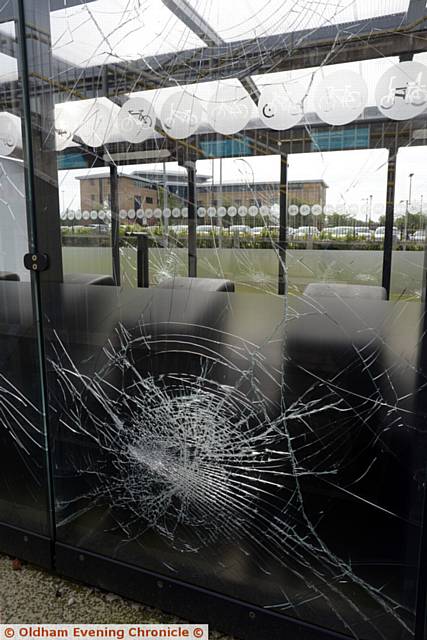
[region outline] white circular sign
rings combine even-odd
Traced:
[[[64,221],[65,220],[67,220],[67,214],[68,213],[64,212],[60,214],[60,219]]]
[[[304,217],[310,214],[311,209],[309,205],[308,205],[305,204],[300,206],[300,212],[301,216],[305,216]]]
[[[166,218],[170,218],[171,216],[171,209],[169,208],[164,208],[163,211],[163,216]]]
[[[96,210],[92,210],[90,213],[90,217],[92,220],[96,220],[98,217],[98,212]]]
[[[270,212],[268,206],[264,205],[263,204],[260,208],[260,213],[263,217],[267,217],[268,216]]]
[[[299,83],[291,82],[288,84],[272,85],[261,88],[260,98],[258,104],[259,117],[266,126],[275,130],[283,130],[288,129],[296,125],[300,121],[303,114],[302,102],[304,93],[303,89]]]
[[[427,105],[427,67],[419,62],[409,61],[397,64],[383,74],[378,83],[375,92],[375,97],[377,106],[380,111],[389,118],[395,120],[406,120],[417,116],[423,112]]]
[[[146,209],[144,213],[144,217],[148,218],[152,218],[153,216],[153,210],[149,208],[150,209]]]
[[[104,214],[106,213],[102,210],[98,212],[98,217],[100,220],[104,220],[106,214]],[[77,217],[77,212],[76,214],[76,219]]]
[[[229,217],[235,217],[237,214],[237,208],[234,206],[230,206],[227,211]]]
[[[181,210],[182,217],[184,218],[188,218],[188,207],[183,207]]]
[[[161,110],[160,117],[163,127],[166,133],[173,138],[180,139],[186,138],[190,136],[196,131],[200,124],[202,119],[203,113],[202,105],[199,99],[192,94],[185,91],[180,91],[170,96],[165,102]]]
[[[249,215],[253,217],[255,217],[258,213],[258,207],[254,206],[250,206],[248,210]]]
[[[240,206],[238,209],[238,215],[241,217],[245,217],[247,214],[248,213],[247,208],[246,206]]]
[[[122,219],[122,220],[127,218],[127,210],[123,209],[122,208],[119,212],[119,218]]]
[[[224,135],[231,135],[245,128],[249,121],[253,104],[249,96],[242,86],[234,86],[222,84],[218,84],[216,91],[212,95],[207,106],[207,118],[208,122],[215,131]]]
[[[220,217],[224,217],[226,214],[226,208],[222,206],[220,206],[219,208],[218,206],[217,215]]]
[[[90,218],[90,212],[86,210],[84,212],[83,210],[82,216],[83,220],[89,220]]]
[[[69,211],[67,214],[68,221],[69,220],[74,220],[74,211]],[[88,217],[85,219],[89,219],[89,214]],[[89,213],[88,211],[87,213]]]
[[[368,97],[368,88],[362,77],[357,73],[350,71],[336,71],[323,79],[317,88],[314,98],[315,108],[317,115],[326,123],[337,126],[346,124],[351,122],[358,118],[366,105]]]
[[[155,208],[153,214],[155,218],[160,219],[162,215],[162,210],[159,208]]]
[[[402,214],[406,213],[407,203],[404,201],[398,203],[397,208],[398,213]]]
[[[124,139],[133,143],[140,143],[151,137],[154,131],[155,121],[155,114],[152,104],[143,98],[139,97],[135,97],[130,99],[123,104],[118,115],[118,128]]]
[[[411,203],[408,207],[408,209],[409,213],[414,214],[418,214],[420,211],[420,204],[418,203]]]
[[[207,210],[207,215],[211,218],[215,217],[216,213],[216,208],[214,207],[209,207]]]
[[[136,214],[136,215],[138,219],[142,219],[144,216],[144,214],[143,209],[139,208],[141,209],[137,209]]]
[[[128,216],[126,216],[130,219],[134,219],[136,215],[136,214],[134,209],[129,209],[128,212]]]
[[[17,125],[13,116],[7,113],[0,113],[0,155],[8,156],[8,155],[12,154],[16,147],[18,142],[19,130]]]
[[[293,217],[297,215],[298,215],[299,209],[299,207],[298,206],[293,204],[288,207],[288,214]]]
[[[205,217],[206,215],[206,208],[202,207],[199,207],[197,211],[197,215],[200,217]]]
[[[96,101],[84,106],[84,112],[81,117],[81,124],[77,127],[75,132],[82,140],[86,144],[91,147],[98,147],[105,143],[112,128],[113,120],[113,110],[115,105],[111,102],[111,108],[101,101]]]
[[[60,113],[60,115],[55,115],[55,141],[56,149],[60,151],[66,148],[71,145],[73,136],[73,132],[70,128],[69,121],[69,115]]]
[[[75,219],[80,220],[82,219],[82,212],[79,210],[78,209],[75,213]]]
[[[311,211],[314,216],[318,216],[322,214],[322,206],[318,204],[316,204],[311,207]]]
[[[176,218],[180,217],[181,213],[181,210],[178,208],[176,207],[172,209],[172,215],[175,219]]]

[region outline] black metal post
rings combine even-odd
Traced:
[[[279,264],[278,287],[278,294],[283,296],[286,292],[286,256],[288,229],[287,220],[288,196],[288,160],[286,154],[281,154],[280,159],[281,164],[280,171],[279,216],[279,233],[278,250]]]
[[[19,40],[18,55],[22,89],[22,114],[26,121],[23,131],[23,149],[26,185],[27,211],[32,210],[35,221],[35,225],[28,225],[30,251],[34,251],[30,245],[37,245],[38,251],[49,255],[49,268],[40,273],[40,282],[63,282],[63,275],[58,178],[55,143],[54,91],[49,83],[52,73],[49,2],[36,3],[26,0],[21,0],[17,3]]]
[[[141,233],[137,235],[137,286],[142,287],[149,288],[149,270],[148,237],[146,233]]]
[[[56,532],[55,487],[50,442],[49,407],[43,314],[43,300],[47,293],[43,286],[44,282],[62,283],[63,277],[57,171],[54,133],[47,133],[54,130],[54,104],[52,91],[46,89],[45,79],[51,66],[51,48],[49,2],[37,6],[28,0],[20,0],[16,3],[17,13],[16,32],[18,48],[18,67],[22,85],[22,136],[25,167],[25,190],[29,253],[47,254],[49,258],[49,268],[43,272],[31,271],[32,296],[35,330],[37,338],[37,362],[39,374],[41,419],[43,424],[47,481],[48,517],[51,557],[53,563]],[[30,76],[33,81],[30,85]]]
[[[393,239],[394,208],[395,194],[395,184],[396,168],[397,148],[389,148],[387,180],[386,213],[385,218],[385,227],[384,240],[383,257],[382,280],[382,285],[386,290],[388,300],[390,296],[391,276],[392,261]]]
[[[188,277],[197,277],[197,221],[196,202],[197,198],[196,191],[196,165],[195,161],[186,161],[184,164],[187,170],[188,188]]]
[[[119,245],[120,241],[119,230],[119,213],[118,190],[118,181],[117,166],[114,164],[110,164],[110,186],[111,208],[111,234],[112,256],[112,273],[115,286],[120,286],[121,282],[120,267],[120,249]]]

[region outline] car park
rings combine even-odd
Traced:
[[[294,231],[293,235],[293,239],[300,240],[310,238],[318,238],[320,235],[319,231],[317,227],[309,226],[302,226]]]

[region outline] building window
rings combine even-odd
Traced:
[[[147,196],[145,199],[147,204],[153,204],[153,197]]]
[[[91,194],[91,199],[92,203],[94,203],[96,198],[95,194]]]

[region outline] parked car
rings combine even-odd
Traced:
[[[181,234],[188,233],[188,225],[170,225],[168,229],[169,233]]]
[[[92,229],[93,229],[96,234],[96,232],[101,233],[108,233],[110,229],[109,225],[102,223],[100,224],[91,224],[87,226]]]
[[[426,242],[426,231],[424,230],[417,230],[415,233],[410,236],[410,239],[416,242],[418,242],[422,243]]]
[[[318,238],[320,234],[318,228],[311,226],[302,226],[297,229],[295,229],[293,235],[293,239],[297,239]]]
[[[345,239],[349,236],[355,236],[355,231],[354,227],[348,226],[338,226],[327,229],[328,234],[331,238],[336,239]]]
[[[238,235],[242,235],[249,234],[251,231],[250,227],[245,225],[230,225],[229,230],[230,234],[233,235],[237,233]]]
[[[270,226],[254,227],[250,230],[252,237],[258,237],[263,234],[267,236],[272,235],[277,235],[280,226],[272,225]],[[288,236],[290,237],[293,232],[294,231],[292,227],[288,227]]]
[[[377,241],[383,241],[385,236],[385,227],[383,226],[379,226],[375,231],[374,235],[374,239]],[[397,227],[393,227],[393,239],[394,241],[398,241],[400,239],[400,235],[398,231]]]
[[[197,228],[197,234],[200,235],[209,235],[213,234],[217,235],[220,231],[220,227],[219,226],[211,225],[198,225]]]
[[[251,228],[251,235],[254,237],[256,237],[261,236],[266,230],[268,233],[268,228],[264,226],[260,227],[255,227]]]
[[[361,239],[372,239],[373,233],[369,228],[370,227],[355,227],[354,230],[356,238]]]

